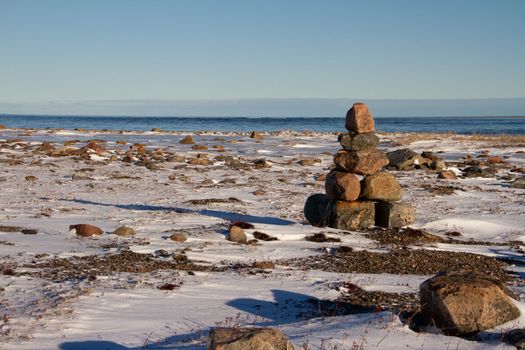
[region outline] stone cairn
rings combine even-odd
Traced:
[[[311,225],[319,227],[329,227],[347,230],[356,230],[365,229],[375,225],[387,228],[399,228],[413,223],[415,219],[414,209],[410,204],[399,202],[403,195],[404,191],[395,177],[389,172],[382,170],[389,162],[384,152],[377,149],[380,140],[374,132],[375,124],[366,104],[358,102],[354,104],[347,114],[345,128],[349,131],[339,135],[338,140],[343,148],[334,155],[335,168],[327,174],[325,184],[325,194],[316,194],[309,196],[305,204],[304,213],[306,218]]]

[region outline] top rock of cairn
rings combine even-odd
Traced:
[[[374,120],[371,114],[368,109],[367,105],[361,102],[358,102],[353,104],[352,108],[348,111],[346,115],[346,119],[345,128],[351,132],[359,134],[368,133],[373,132],[375,127]]]

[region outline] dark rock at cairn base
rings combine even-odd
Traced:
[[[393,202],[401,199],[404,193],[404,191],[395,176],[387,172],[379,172],[374,174],[365,176],[365,177],[361,182],[361,197],[370,200],[389,201]]]
[[[362,133],[368,133],[373,132],[375,127],[373,118],[368,109],[368,106],[363,103],[359,102],[353,104],[352,108],[347,112],[346,119],[345,128],[350,131],[361,134]]]
[[[329,199],[334,200],[339,200],[352,201],[357,200],[361,192],[361,185],[358,177],[354,174],[346,172],[341,172],[333,170],[326,176],[325,185],[325,189],[326,195]]]
[[[379,143],[379,137],[374,133],[369,133],[359,134],[351,132],[343,133],[338,136],[338,140],[343,148],[346,150],[355,151],[359,150],[366,149],[376,148]]]
[[[338,170],[350,172],[365,175],[376,173],[381,169],[388,164],[388,159],[382,151],[375,149],[365,149],[367,150],[353,151],[339,150],[334,156],[334,162]]]
[[[354,201],[352,202],[342,201],[335,202],[334,218],[330,227],[346,230],[356,230],[368,228],[375,224],[375,218],[374,202],[370,201]]]
[[[439,274],[423,282],[420,286],[420,295],[422,308],[421,312],[423,320],[429,325],[434,325],[440,328],[447,334],[460,334],[467,335],[491,328],[514,319],[520,316],[520,312],[512,302],[503,283],[494,277],[476,272],[460,271]]]
[[[329,226],[333,219],[334,209],[334,203],[324,194],[315,194],[308,197],[305,203],[304,210],[304,214],[306,219],[312,226],[321,227]]]
[[[407,203],[378,202],[375,202],[375,225],[380,227],[389,228],[398,228],[412,224],[415,222],[415,210],[413,206]]]

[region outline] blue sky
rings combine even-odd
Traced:
[[[0,0],[0,112],[11,112],[4,106],[42,106],[51,103],[73,104],[80,101],[96,107],[98,101],[242,100],[247,99],[351,99],[473,99],[525,97],[525,0],[401,1],[225,0],[221,1],[189,0],[45,0]],[[523,102],[515,113],[525,114]]]

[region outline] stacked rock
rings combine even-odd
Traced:
[[[335,154],[334,159],[335,168],[326,176],[325,187],[326,195],[316,194],[309,197],[306,202],[304,212],[306,219],[314,226],[322,227],[326,226],[340,229],[355,230],[367,228],[373,225],[390,228],[395,228],[404,226],[414,223],[414,209],[410,204],[397,202],[402,198],[404,191],[395,177],[389,172],[382,170],[389,162],[384,152],[378,149],[379,139],[374,132],[376,124],[365,103],[355,103],[346,115],[346,128],[349,132],[340,134],[338,140],[343,148]]]

